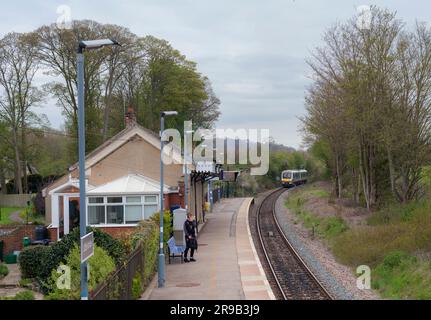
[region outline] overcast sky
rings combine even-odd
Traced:
[[[416,20],[431,22],[431,3],[426,0],[383,0],[371,2],[359,0],[217,0],[103,0],[67,1],[41,0],[37,1],[15,0],[3,1],[0,13],[0,34],[3,35],[11,31],[23,32],[32,30],[44,24],[56,22],[58,17],[57,8],[61,5],[70,5],[73,19],[91,19],[104,23],[112,23],[127,27],[138,36],[151,35],[167,40],[191,60],[197,62],[199,71],[210,78],[216,93],[222,101],[222,115],[217,127],[224,128],[268,128],[277,142],[294,147],[300,147],[303,139],[298,131],[299,125],[298,117],[304,113],[304,92],[310,81],[307,76],[310,71],[305,61],[315,47],[320,45],[323,31],[338,21],[344,21],[354,15],[358,6],[375,4],[398,12],[398,17],[412,26]],[[61,111],[52,101],[39,110],[47,115],[53,127],[59,128],[63,122]],[[45,82],[48,78],[39,78],[38,82]]]

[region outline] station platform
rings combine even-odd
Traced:
[[[165,288],[157,288],[157,276],[143,296],[143,300],[254,300],[275,299],[259,261],[250,234],[248,226],[248,212],[252,199],[224,199],[214,207],[213,213],[207,215],[207,222],[200,231],[198,238],[199,248],[195,255],[196,263],[180,263],[180,259],[176,258],[172,264],[166,264],[166,279]]]

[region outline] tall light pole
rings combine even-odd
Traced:
[[[189,206],[188,197],[188,167],[189,161],[188,163],[189,158],[187,142],[187,136],[194,133],[194,130],[187,130],[189,131],[185,131],[184,138],[184,165],[184,196],[185,208],[188,214],[188,204]]]
[[[164,244],[164,183],[164,169],[163,156],[164,142],[163,135],[165,123],[165,117],[178,115],[178,112],[174,111],[167,111],[161,113],[160,134],[161,145],[160,156],[160,232],[159,245],[160,243],[158,266],[158,287],[163,289],[165,282],[165,267]]]
[[[84,50],[92,50],[108,46],[120,45],[117,41],[109,39],[80,41],[78,47],[77,54],[77,58],[78,106],[78,122],[79,166],[79,177],[80,199],[80,238],[82,239],[86,234],[87,221],[86,188],[85,165],[85,118],[84,89]],[[80,269],[81,283],[81,300],[88,300],[88,286],[87,263],[86,261],[81,261]],[[81,258],[83,249],[81,245]]]

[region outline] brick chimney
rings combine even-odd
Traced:
[[[125,115],[125,118],[126,128],[128,128],[132,127],[136,125],[136,114],[133,107],[131,106],[129,106]]]

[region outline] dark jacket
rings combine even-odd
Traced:
[[[184,231],[186,242],[187,247],[190,248],[197,249],[196,230],[196,226],[195,221],[191,221],[187,220],[184,223]],[[190,238],[191,236],[191,240]]]

